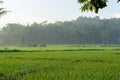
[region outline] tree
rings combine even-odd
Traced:
[[[91,37],[92,43],[94,46],[95,44],[95,38],[97,31],[97,29],[95,25],[91,25],[93,26],[89,26],[88,31],[89,36]]]
[[[101,34],[101,36],[103,40],[103,45],[105,45],[105,41],[107,44],[109,32],[107,31],[102,31]]]
[[[77,29],[72,32],[72,37],[75,42],[75,43],[79,43],[80,42],[80,38],[81,34],[80,30]]]
[[[78,0],[78,3],[83,4],[82,8],[81,6],[81,10],[82,12],[87,11],[95,11],[93,12],[98,13],[99,9],[101,9],[107,6],[107,4],[108,0]],[[117,1],[119,2],[120,0]]]
[[[4,9],[6,8],[0,8],[0,17],[5,14],[8,12]],[[3,2],[4,1],[0,1],[1,5]]]

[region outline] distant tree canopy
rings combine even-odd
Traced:
[[[101,9],[107,6],[107,4],[108,0],[78,0],[78,3],[83,4],[82,8],[81,6],[81,10],[82,12],[87,11],[92,11],[96,13],[98,13],[99,9]],[[119,2],[120,0],[116,1]]]
[[[0,6],[0,17],[8,12],[7,11],[5,8],[1,8]],[[2,3],[4,2],[0,0],[1,5]]]
[[[54,23],[34,23],[30,25],[31,24],[24,26],[26,25],[16,24],[9,24],[4,27],[0,30],[0,45],[21,45],[35,46],[39,45],[43,47],[43,46],[47,46],[44,44],[120,44],[120,18],[105,19],[101,19],[98,17],[90,18],[84,17],[80,17],[75,20],[70,21],[60,22],[61,21]]]

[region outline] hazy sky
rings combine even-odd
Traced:
[[[108,7],[102,10],[100,10],[99,14],[91,13],[92,12],[86,13],[88,12],[82,13],[80,11],[80,4],[77,3],[77,0],[3,0],[4,2],[4,4],[2,5],[0,5],[1,7],[5,7],[6,9],[12,11],[7,14],[8,15],[3,16],[0,20],[0,25],[1,27],[6,24],[9,23],[20,23],[24,24],[36,22],[40,23],[41,22],[46,20],[50,22],[61,21],[73,20],[80,16],[89,16],[87,17],[91,16],[93,17],[94,16],[100,16],[101,18],[105,18],[120,17],[120,3],[117,3],[117,0],[109,0]]]

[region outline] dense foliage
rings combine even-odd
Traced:
[[[80,17],[76,19],[77,20],[61,22],[51,23],[42,24],[34,23],[30,25],[24,26],[26,25],[16,24],[9,24],[2,28],[0,32],[0,44],[3,45],[21,45],[19,44],[29,45],[38,44],[38,45],[42,43],[53,44],[116,44],[120,43],[120,19],[113,18],[111,19],[104,19],[102,20],[98,18],[100,17],[88,18],[84,17]]]

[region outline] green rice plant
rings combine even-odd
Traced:
[[[14,47],[14,49],[23,50],[24,51],[17,52],[0,52],[0,80],[119,80],[120,78],[120,54],[119,56],[120,50],[113,47],[114,48],[103,48],[100,50],[96,50],[96,48],[80,48],[85,50],[75,50],[69,51],[70,47],[64,48],[59,47],[59,48],[54,49],[53,47],[48,49],[45,46],[44,50],[48,50],[53,48],[53,50],[47,51],[31,51],[33,52],[27,51],[25,53],[24,50],[32,49],[30,50],[39,50],[39,48],[16,48]],[[8,48],[8,50],[12,50],[13,48]],[[78,49],[79,49],[79,47],[77,47]]]

